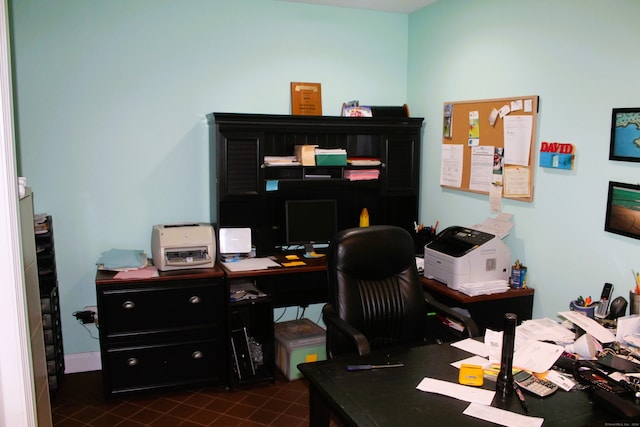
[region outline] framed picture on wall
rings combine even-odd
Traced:
[[[610,181],[609,184],[605,225],[605,231],[637,239],[640,239],[640,185],[623,183]]]
[[[640,108],[618,108],[613,110],[612,116],[610,146],[610,152],[609,159],[614,160],[636,162],[640,162]]]

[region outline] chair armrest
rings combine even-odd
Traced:
[[[466,332],[470,338],[477,337],[481,335],[478,327],[475,321],[470,317],[466,316],[439,302],[435,300],[431,294],[425,291],[424,292],[425,302],[430,306],[440,313],[459,321],[464,324]]]
[[[339,317],[333,308],[330,304],[325,304],[322,310],[323,319],[327,327],[332,326],[334,327],[345,336],[352,340],[356,347],[360,356],[368,354],[371,352],[370,345],[366,337],[354,327]]]

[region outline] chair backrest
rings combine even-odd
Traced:
[[[395,226],[379,225],[344,230],[337,233],[332,240],[327,256],[328,274],[328,301],[333,307],[338,316],[364,334],[368,340],[372,350],[397,344],[418,341],[424,338],[427,316],[427,306],[425,302],[419,275],[416,267],[414,243],[412,238],[406,230]],[[327,347],[333,355],[353,351],[353,344],[327,326]]]

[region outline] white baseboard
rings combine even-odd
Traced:
[[[65,362],[65,372],[66,374],[82,372],[94,371],[102,369],[100,352],[88,352],[84,353],[69,354],[64,356]]]

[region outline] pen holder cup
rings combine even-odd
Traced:
[[[640,294],[633,292],[635,291],[630,291],[629,298],[629,302],[630,300],[629,306],[630,314],[640,314]]]
[[[516,268],[512,267],[511,273],[510,284],[511,288],[521,288],[526,285],[526,278],[527,268]]]
[[[431,233],[430,228],[426,228],[415,233],[413,237],[414,239],[414,243],[416,255],[423,256],[424,254],[424,250],[426,245],[435,239],[435,235]]]
[[[577,301],[575,300],[574,300],[570,302],[570,307],[569,305],[570,310],[578,312],[585,315],[590,318],[594,319],[595,310],[598,305],[598,303],[593,303],[587,307],[578,305]]]

